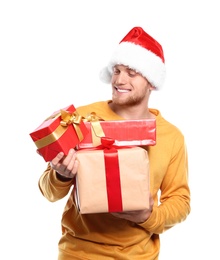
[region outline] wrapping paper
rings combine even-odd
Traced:
[[[114,144],[118,146],[122,146],[126,145],[133,146],[147,146],[151,145],[151,146],[156,144],[156,119],[132,120],[105,121],[99,120],[93,120],[86,122],[85,120],[85,124],[88,130],[88,134],[85,137],[77,146],[78,149],[83,148],[88,148],[95,147],[101,144],[101,140],[100,138],[104,136],[115,140]]]
[[[138,210],[149,208],[149,163],[148,154],[145,149],[138,147],[132,147],[128,148],[111,149],[96,150],[84,149],[77,151],[77,157],[79,161],[79,168],[76,177],[76,187],[75,198],[81,214],[90,213],[115,212]]]
[[[74,106],[70,105],[60,110],[55,112],[49,117],[38,127],[32,132],[30,134],[31,137],[38,149],[38,151],[42,156],[46,162],[52,160],[58,153],[62,151],[66,156],[70,148],[75,148],[78,143],[83,140],[84,136],[89,133],[83,121],[81,116],[77,114]]]

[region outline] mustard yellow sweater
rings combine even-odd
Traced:
[[[62,218],[62,236],[59,242],[59,260],[76,260],[80,259],[105,260],[157,260],[159,256],[160,245],[159,234],[179,223],[185,220],[190,212],[190,192],[188,184],[188,169],[187,154],[183,135],[179,129],[164,119],[158,110],[154,109],[149,109],[156,117],[156,145],[149,147],[150,173],[150,189],[154,199],[155,203],[152,214],[146,222],[139,224],[135,224],[126,220],[120,219],[113,216],[109,213],[89,214],[79,214],[78,210],[75,204],[73,193],[71,190]],[[73,187],[73,181],[62,182],[57,178],[55,173],[48,164],[45,171],[39,180],[39,187],[42,193],[49,201],[54,202],[66,196]],[[100,101],[77,109],[80,115],[85,116],[90,112],[94,112],[105,120],[123,120],[111,110],[108,105],[108,101]]]

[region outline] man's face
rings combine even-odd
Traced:
[[[149,95],[149,90],[151,87],[150,83],[139,73],[123,65],[116,65],[113,70],[113,73],[111,81],[112,87],[112,101],[114,104],[121,105],[131,106],[136,105],[141,103],[145,103],[146,105]]]

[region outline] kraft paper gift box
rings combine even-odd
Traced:
[[[81,116],[77,113],[75,108],[72,104],[66,107],[55,112],[49,117],[38,127],[32,132],[30,134],[31,137],[38,149],[38,151],[42,156],[46,162],[52,160],[58,153],[62,151],[66,156],[70,148],[75,148],[77,144],[81,141],[88,132],[88,131],[83,121]]]
[[[75,199],[81,214],[92,213],[117,212],[135,210],[139,210],[149,208],[149,163],[148,154],[146,150],[140,147],[129,147],[131,148],[107,149],[100,150],[84,149],[77,151],[77,157],[79,161],[79,168],[76,176]]]
[[[115,140],[115,145],[120,146],[128,145],[131,146],[147,146],[151,145],[151,146],[156,144],[156,119],[130,120],[106,121],[101,120],[94,113],[87,122],[85,118],[85,124],[88,130],[88,133],[85,137],[77,146],[77,148],[88,148],[97,146],[101,144],[101,137],[106,137],[111,138]]]

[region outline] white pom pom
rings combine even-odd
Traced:
[[[100,73],[99,77],[101,81],[105,83],[109,83],[111,82],[111,78],[112,76],[107,67],[104,67],[100,72]]]

